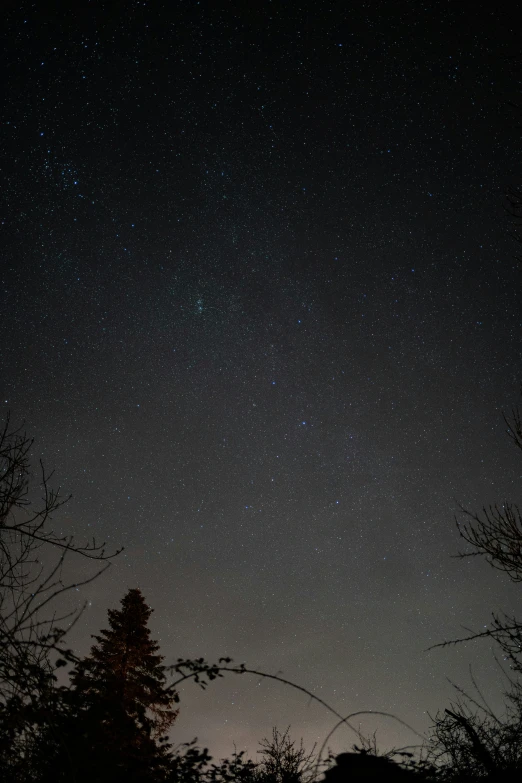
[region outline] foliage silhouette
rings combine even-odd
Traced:
[[[459,698],[449,708],[435,716],[428,751],[431,760],[449,780],[477,779],[486,777],[499,780],[522,774],[522,684],[520,678],[522,671],[522,620],[494,612],[490,628],[477,633],[471,632],[463,637],[434,645],[431,649],[482,639],[490,639],[498,644],[509,667],[508,686],[505,695],[506,701],[504,714],[500,718],[492,711],[472,678],[478,699],[457,688]],[[484,507],[480,513],[461,508],[461,518],[457,520],[460,537],[474,549],[457,554],[459,558],[484,557],[492,567],[506,574],[510,580],[517,583],[522,582],[522,518],[518,505],[507,502]],[[504,415],[509,437],[515,446],[522,451],[522,418],[519,407],[515,406],[509,416]]]
[[[158,654],[159,645],[150,639],[150,630],[147,625],[153,610],[148,607],[140,590],[131,588],[121,601],[121,610],[108,610],[110,628],[93,637],[98,643],[92,647],[90,654],[78,664],[72,678],[73,686],[85,702],[102,704],[108,715],[108,721],[112,711],[128,715],[134,720],[142,732],[157,739],[163,736],[175,720],[178,711],[171,708],[177,697],[172,686],[166,686],[165,668],[162,664],[163,656]]]
[[[509,716],[502,721],[485,708],[480,716],[468,707],[474,701],[466,696],[436,718],[426,757],[417,760],[405,753],[397,765],[379,756],[376,747],[366,743],[350,720],[362,714],[389,716],[412,731],[416,731],[395,716],[374,711],[358,712],[344,717],[311,691],[282,677],[233,663],[228,656],[213,664],[201,659],[179,659],[173,666],[165,666],[157,644],[151,640],[148,622],[151,612],[138,588],[127,591],[118,610],[109,610],[109,628],[97,634],[90,655],[80,661],[65,645],[66,630],[81,617],[81,608],[72,614],[53,610],[53,604],[68,591],[91,581],[103,572],[117,552],[109,553],[94,540],[78,546],[71,536],[57,536],[48,523],[65,500],[49,487],[49,475],[41,474],[42,502],[36,505],[32,499],[29,453],[32,443],[20,430],[10,430],[8,422],[0,437],[0,772],[7,783],[47,783],[101,781],[212,783],[310,783],[318,779],[323,753],[330,736],[343,724],[354,732],[363,748],[354,747],[355,753],[344,755],[326,778],[333,782],[355,768],[377,771],[388,780],[406,779],[405,774],[428,780],[453,781],[490,776],[519,768],[522,757],[521,692],[512,680]],[[206,749],[199,749],[194,741],[173,752],[166,735],[177,715],[178,685],[191,678],[201,688],[228,672],[273,680],[298,690],[331,712],[338,720],[316,757],[275,727],[271,739],[263,739],[258,764],[238,753],[215,764]],[[522,525],[517,506],[503,504],[474,515],[464,510],[465,523],[460,525],[461,537],[476,550],[460,554],[464,557],[482,555],[515,581],[522,581]],[[491,630],[470,637],[490,636],[499,642],[513,672],[519,675],[522,626],[514,619],[495,617]],[[62,575],[65,558],[72,554],[101,562],[101,568],[80,583],[64,583]],[[522,420],[517,408],[509,422],[511,440],[522,450]],[[70,685],[58,687],[55,671],[67,661],[74,664]],[[58,551],[56,563],[45,571],[43,551]]]
[[[263,757],[259,766],[258,775],[264,783],[307,783],[315,777],[316,768],[315,745],[311,751],[306,751],[301,740],[299,747],[289,736],[290,726],[282,733],[274,726],[271,739],[264,738],[260,743],[261,750],[257,752]]]
[[[26,780],[39,743],[39,731],[43,724],[51,727],[56,704],[55,672],[66,660],[75,657],[65,645],[66,633],[82,614],[83,606],[71,612],[58,610],[59,600],[67,593],[91,582],[104,572],[118,552],[107,552],[105,545],[92,540],[80,545],[71,534],[58,535],[50,526],[54,515],[68,499],[50,486],[51,474],[47,474],[41,462],[39,478],[35,477],[31,465],[30,453],[34,442],[19,428],[12,428],[8,417],[0,433],[0,775],[5,779]],[[66,558],[75,556],[102,564],[93,574],[75,582],[64,582],[64,567]]]
[[[77,663],[71,677],[71,689],[64,690],[65,720],[61,728],[62,743],[50,767],[64,769],[77,781],[109,781],[121,776],[130,781],[157,781],[166,779],[170,769],[170,747],[165,735],[179,712],[172,708],[175,700],[174,689],[166,684],[166,676],[158,644],[150,638],[148,623],[152,611],[147,605],[139,589],[130,589],[121,601],[121,610],[109,610],[109,628],[94,636],[96,643],[85,658]]]

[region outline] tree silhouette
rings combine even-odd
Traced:
[[[522,582],[522,514],[518,505],[508,501],[483,508],[479,513],[461,507],[463,518],[457,521],[460,536],[473,550],[459,553],[459,558],[484,557],[493,568],[503,572],[515,583]],[[522,675],[522,620],[505,615],[493,614],[490,628],[484,631],[472,633],[460,639],[435,645],[437,647],[483,638],[490,638],[499,644],[512,672]],[[522,414],[519,407],[514,406],[509,417],[503,416],[508,429],[508,435],[516,447],[522,451]]]
[[[483,638],[494,640],[499,645],[508,668],[509,685],[505,695],[506,701],[504,713],[500,718],[490,708],[473,679],[472,680],[478,699],[457,688],[459,698],[450,708],[435,716],[429,748],[430,758],[438,765],[446,768],[448,779],[458,779],[459,775],[501,777],[507,781],[510,775],[519,777],[522,769],[522,619],[502,614],[493,614],[490,627],[478,633],[471,632],[465,637],[436,645],[440,647]],[[489,506],[477,512],[461,508],[463,517],[458,521],[459,535],[472,550],[459,553],[460,558],[484,557],[493,568],[503,572],[515,583],[522,583],[522,516],[519,505],[507,501]],[[518,449],[522,451],[522,414],[516,405],[509,416],[504,416],[509,438]]]
[[[290,726],[283,733],[274,726],[271,739],[265,738],[260,742],[260,750],[261,762],[258,769],[258,779],[264,783],[304,783],[314,778],[315,766],[315,747],[310,751],[305,750],[302,739],[299,746],[289,737]]]
[[[94,540],[81,545],[70,535],[57,535],[50,526],[54,513],[69,499],[62,497],[59,490],[53,490],[49,483],[52,474],[47,474],[42,465],[39,479],[35,477],[31,465],[30,452],[34,442],[20,429],[12,429],[8,417],[0,433],[0,703],[14,695],[25,696],[41,685],[42,671],[48,672],[48,654],[51,649],[59,650],[68,625],[80,617],[81,607],[77,612],[60,614],[53,605],[59,597],[99,576],[110,564],[111,559],[119,552],[107,553],[104,544],[100,545]],[[79,582],[65,583],[62,577],[64,562],[67,555],[76,555],[103,563],[95,574]],[[42,564],[49,561],[52,551],[56,552],[56,561],[47,568]],[[35,498],[41,493],[41,501]]]
[[[12,428],[8,417],[0,432],[0,778],[7,781],[28,781],[36,778],[32,775],[32,760],[41,756],[41,728],[44,723],[49,733],[53,725],[56,706],[55,670],[71,653],[65,646],[66,631],[81,617],[82,606],[71,612],[60,607],[60,601],[66,593],[90,582],[106,569],[117,552],[107,553],[104,545],[94,540],[79,544],[71,534],[56,534],[52,527],[53,516],[67,499],[49,485],[51,477],[40,463],[40,474],[36,476],[31,463],[32,441],[21,428]],[[98,562],[94,573],[80,580],[66,582],[63,572],[66,559],[75,556]]]
[[[82,763],[76,769],[77,780],[112,780],[119,775],[130,781],[164,781],[168,770],[169,754],[165,734],[176,718],[178,711],[172,708],[176,698],[175,690],[166,684],[166,677],[158,644],[151,639],[147,624],[152,613],[139,589],[130,589],[122,600],[120,610],[109,610],[109,628],[94,637],[96,642],[88,656],[79,663],[72,675],[72,688],[70,696],[75,717],[74,726],[68,745],[69,752]]]
[[[148,736],[160,738],[176,719],[177,710],[171,709],[176,697],[171,687],[166,687],[166,675],[162,665],[163,657],[158,654],[159,645],[150,638],[150,629],[146,626],[153,611],[148,607],[140,590],[131,588],[121,601],[122,610],[108,610],[110,629],[101,631],[95,638],[97,644],[92,647],[90,655],[81,662],[73,677],[73,683],[87,700],[92,699],[104,702],[116,711],[131,717]]]

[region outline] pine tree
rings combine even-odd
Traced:
[[[158,781],[163,779],[168,766],[169,754],[164,734],[178,715],[173,708],[175,693],[166,684],[166,677],[158,644],[150,638],[150,630],[147,626],[152,610],[147,606],[140,589],[130,589],[122,600],[120,610],[109,610],[109,628],[94,637],[96,643],[74,673],[72,677],[74,701],[78,707],[69,749],[73,756],[81,761],[77,774],[79,780],[101,780]]]

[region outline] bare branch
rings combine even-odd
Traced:
[[[94,538],[79,545],[71,534],[59,535],[50,526],[51,518],[69,499],[50,486],[51,473],[47,473],[41,461],[39,466],[40,474],[33,486],[30,457],[33,440],[27,437],[22,427],[12,428],[8,417],[0,433],[0,706],[16,693],[28,695],[54,676],[49,656],[53,650],[63,656],[71,654],[64,646],[65,635],[82,614],[83,609],[58,612],[54,608],[65,594],[88,584],[102,574],[111,564],[112,559],[122,550],[108,552],[105,543],[99,545]],[[73,582],[63,581],[65,557],[77,555],[88,560],[98,561],[101,565],[94,574]],[[56,551],[54,563],[48,556]],[[40,500],[34,499],[39,488]]]

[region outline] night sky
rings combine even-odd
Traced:
[[[391,711],[423,732],[452,694],[447,678],[469,686],[469,666],[495,704],[502,680],[488,644],[425,652],[430,645],[488,623],[492,609],[517,612],[519,591],[484,563],[451,558],[461,548],[453,517],[459,501],[473,508],[507,498],[517,502],[521,470],[500,413],[517,401],[521,372],[521,272],[503,203],[507,186],[521,182],[520,114],[509,105],[520,93],[520,19],[492,3],[478,3],[469,17],[456,2],[170,2],[78,2],[69,4],[8,3],[2,26],[3,82],[1,181],[1,408],[36,438],[35,450],[73,499],[56,520],[56,528],[126,546],[111,571],[82,592],[91,604],[71,638],[81,652],[129,587],[139,586],[155,611],[152,625],[168,664],[180,656],[230,657],[310,688],[343,714],[365,709]],[[269,682],[232,676],[202,692],[186,686],[173,737],[177,743],[197,737],[217,755],[246,746],[252,754],[274,724],[311,744],[322,739],[336,720],[301,695]],[[363,722],[384,744],[415,742],[415,736],[384,720]],[[341,730],[331,746],[348,749],[354,738]]]

